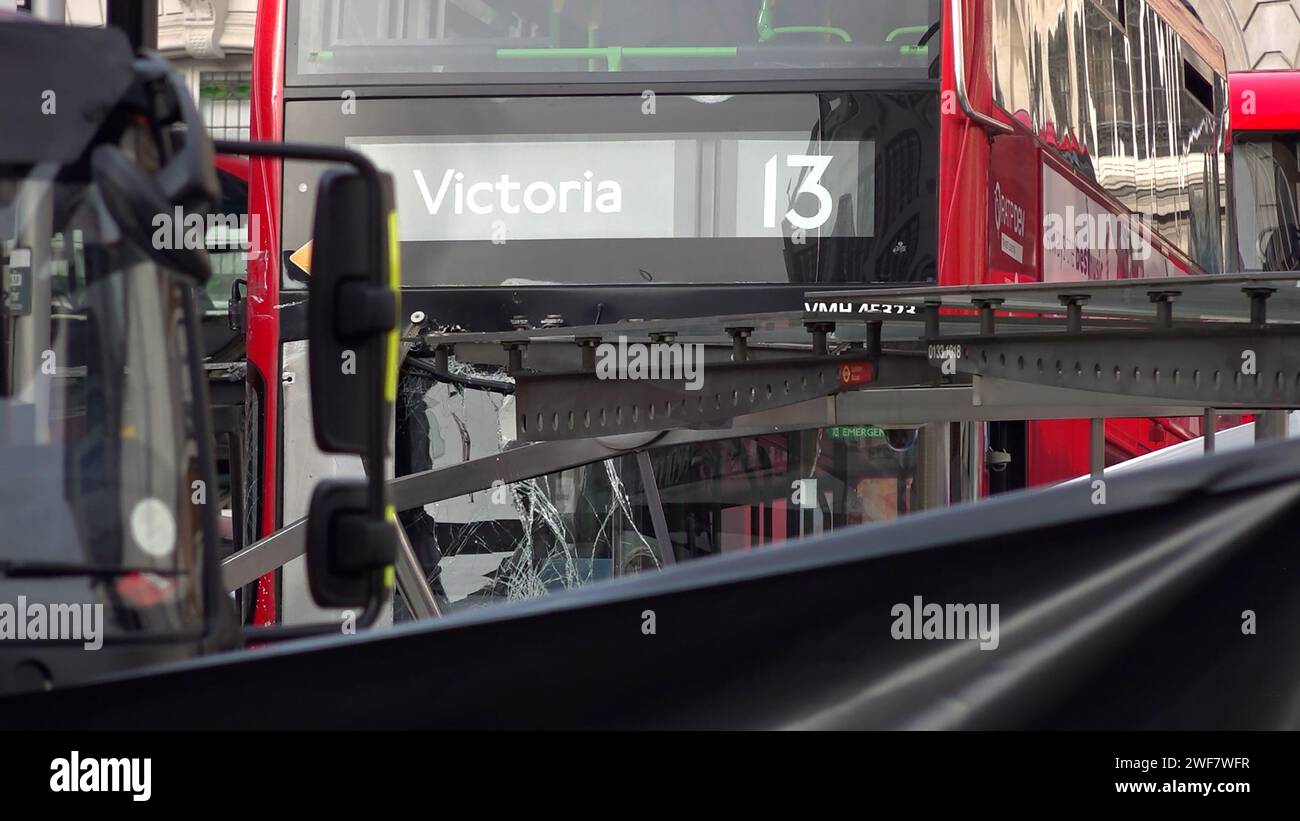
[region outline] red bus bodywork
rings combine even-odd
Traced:
[[[250,162],[249,197],[250,224],[259,232],[256,246],[261,251],[248,263],[247,326],[248,375],[260,397],[259,440],[261,501],[260,537],[268,536],[281,526],[279,504],[280,439],[279,430],[281,356],[279,306],[280,278],[279,247],[282,168],[279,159],[253,158]],[[285,7],[281,0],[260,0],[256,17],[252,73],[251,132],[252,140],[283,141],[283,119]],[[273,572],[259,580],[255,614],[256,624],[268,624],[276,622],[277,577]]]
[[[1128,212],[1098,186],[1077,174],[1051,150],[1084,151],[1075,135],[1047,130],[1036,135],[1023,120],[993,105],[990,49],[992,0],[963,0],[967,83],[972,107],[1012,125],[1015,132],[991,142],[982,126],[969,119],[956,103],[952,58],[953,27],[946,3],[943,10],[943,58],[940,81],[939,234],[938,267],[941,286],[1041,280],[1040,240],[1042,169],[1051,167],[1085,195],[1116,214]],[[281,173],[278,161],[253,160],[250,184],[250,215],[258,217],[262,254],[249,266],[249,369],[263,385],[262,417],[262,534],[269,534],[280,525],[279,494],[280,329],[278,312]],[[252,137],[257,140],[283,139],[286,13],[284,0],[259,0],[253,68]],[[1029,484],[1040,484],[1079,476],[1089,471],[1088,420],[1032,422],[1028,426],[1026,478]],[[1113,462],[1136,456],[1199,434],[1200,420],[1116,419],[1106,421],[1108,455]],[[1000,265],[990,250],[991,197],[996,185],[1026,200],[1026,256],[1032,260],[1017,272]],[[1146,0],[1188,33],[1183,38],[1203,51],[1209,38],[1193,17],[1175,0]],[[1185,255],[1155,235],[1153,239],[1169,275],[1197,271]],[[258,619],[274,617],[274,587],[270,576],[263,580],[258,602]]]
[[[1097,205],[1117,215],[1130,213],[1101,187],[1071,169],[1051,148],[1068,153],[1087,152],[1076,135],[1050,127],[1035,135],[1024,112],[1006,112],[994,103],[990,48],[991,0],[963,0],[967,89],[972,107],[1010,125],[1014,131],[991,142],[983,127],[966,116],[955,101],[951,19],[945,14],[943,26],[945,55],[942,65],[940,139],[939,285],[969,285],[1043,280],[1040,230],[1026,230],[1024,258],[1033,262],[1008,269],[990,238],[992,192],[999,186],[1018,195],[1027,215],[1026,225],[1042,226],[1042,169],[1052,168]],[[1027,427],[1026,483],[1036,485],[1069,479],[1089,472],[1089,420],[1031,421]],[[1133,419],[1106,420],[1107,462],[1121,461],[1200,435],[1201,419]],[[1174,1],[1148,2],[1183,32],[1186,40],[1203,53],[1215,44],[1188,11]],[[1148,235],[1169,276],[1201,272],[1179,249],[1154,233]]]
[[[1268,132],[1300,132],[1300,70],[1234,72],[1229,75],[1229,85],[1231,105],[1231,128],[1233,132],[1249,131]]]

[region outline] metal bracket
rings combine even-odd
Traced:
[[[522,441],[577,439],[654,430],[723,424],[741,415],[779,408],[865,386],[876,379],[878,359],[856,349],[850,355],[753,360],[707,365],[700,389],[694,391],[684,380],[658,379],[600,379],[595,372],[583,371],[548,374],[516,373],[517,433]]]
[[[958,350],[957,369],[961,372],[1052,387],[1097,392],[1099,407],[1107,401],[1103,394],[1149,398],[1187,406],[1227,408],[1300,408],[1300,329],[1288,326],[1257,327],[1229,325],[1202,328],[1193,333],[1165,330],[1037,334],[996,337],[949,337],[931,348],[941,353],[954,347]]]

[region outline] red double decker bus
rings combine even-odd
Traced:
[[[1235,265],[1242,271],[1300,271],[1300,93],[1300,71],[1234,72],[1229,79],[1233,106],[1231,159],[1233,185]]]
[[[957,166],[952,173],[954,196],[973,213],[989,213],[989,219],[950,220],[952,252],[943,254],[941,283],[1056,281],[1158,277],[1219,272],[1235,268],[1227,247],[1229,224],[1228,179],[1224,150],[1229,128],[1227,76],[1223,52],[1189,6],[1176,0],[1079,0],[1075,2],[1019,2],[991,0],[967,12],[975,27],[987,26],[987,43],[972,33],[976,104],[1006,126],[988,124],[989,140],[974,134],[960,117],[946,123],[961,134],[950,141]],[[1024,482],[1032,486],[1087,473],[1087,420],[1035,421],[1022,426],[1011,424],[1006,447],[1025,467]],[[1106,462],[1112,464],[1201,434],[1200,418],[1106,420]]]
[[[1169,276],[1224,271],[1237,260],[1229,245],[1227,74],[1222,50],[1179,0],[932,0],[867,3],[856,0],[432,0],[382,4],[345,0],[264,0],[259,4],[253,78],[253,139],[327,142],[357,148],[395,176],[400,226],[404,313],[428,327],[474,331],[799,310],[808,294],[831,289]],[[673,544],[657,548],[678,559],[751,547],[944,503],[949,499],[1069,478],[1088,471],[1087,421],[880,425],[865,417],[856,424],[663,449],[652,459]],[[413,543],[449,603],[509,597],[640,567],[648,544],[635,463],[564,473],[502,495],[478,494],[403,514]],[[311,445],[305,399],[305,283],[310,276],[308,208],[318,169],[252,160],[249,203],[263,251],[250,265],[247,309],[250,392],[256,398],[260,475],[251,495],[265,534],[303,514],[310,478],[358,467],[324,458]],[[489,455],[511,440],[507,396],[492,390],[493,372],[465,371],[472,379],[449,384],[419,372],[407,372],[398,399],[396,471],[401,474]],[[1200,420],[1131,419],[1106,422],[1108,460],[1117,461],[1199,434]],[[1007,453],[1011,465],[995,479],[944,476],[961,441]],[[267,579],[257,603],[264,621],[300,595]],[[828,503],[807,510],[792,500],[791,487],[813,477]],[[555,545],[582,544],[574,559]]]

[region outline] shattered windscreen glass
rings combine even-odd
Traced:
[[[861,424],[734,438],[648,450],[654,493],[647,487],[644,459],[632,453],[512,484],[502,484],[400,513],[402,522],[444,612],[554,594],[606,580],[726,553],[761,548],[851,525],[888,520],[920,508],[919,457],[923,430]],[[399,390],[396,461],[399,476],[477,459],[500,452],[513,439],[513,398],[505,393],[446,384],[428,373],[408,368]],[[453,376],[509,385],[510,379],[496,370],[451,363]],[[656,528],[655,496],[662,506],[663,519]],[[399,598],[395,619],[410,618]]]

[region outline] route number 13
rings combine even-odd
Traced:
[[[806,168],[811,170],[803,179],[795,197],[811,193],[818,201],[818,210],[813,216],[802,216],[793,207],[782,216],[798,229],[812,230],[821,228],[830,218],[832,209],[832,198],[830,192],[821,183],[822,176],[833,159],[833,155],[786,155],[785,163],[788,168]],[[764,201],[764,226],[774,229],[777,225],[777,181],[778,155],[774,155],[765,163]]]

